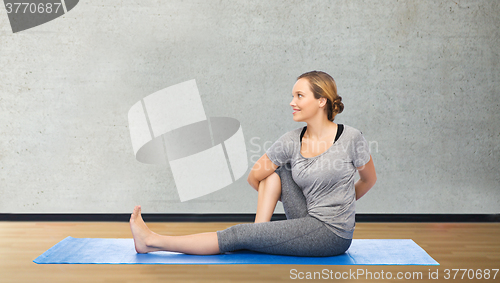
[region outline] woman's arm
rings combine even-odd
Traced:
[[[362,166],[358,167],[357,167],[360,177],[360,178],[355,184],[356,200],[360,199],[363,195],[367,193],[374,185],[377,179],[375,170],[372,158],[370,154],[370,159],[368,163]]]
[[[266,178],[274,172],[278,167],[278,166],[273,163],[268,157],[265,153],[254,165],[249,174],[247,180],[250,185],[257,191],[258,191],[260,181],[261,181]]]

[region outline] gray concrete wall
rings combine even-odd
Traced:
[[[293,122],[290,108],[291,90],[297,76],[309,70],[325,70],[336,79],[346,109],[335,120],[361,130],[369,142],[378,177],[376,186],[356,204],[359,213],[500,213],[500,77],[499,60],[500,2],[492,0],[479,1],[204,1],[82,1],[67,14],[45,24],[17,33],[12,32],[5,10],[0,10],[0,213],[129,213],[135,204],[141,204],[145,213],[250,213],[256,210],[257,194],[246,182],[246,175],[231,185],[200,198],[180,203],[169,165],[145,165],[136,160],[132,148],[127,118],[128,111],[133,104],[150,94],[166,87],[192,79],[196,80],[207,116],[230,117],[240,120],[245,137],[250,167],[281,134],[305,124]],[[280,203],[275,211],[284,212]]]

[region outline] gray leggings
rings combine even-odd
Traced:
[[[307,213],[307,207],[305,198],[301,190],[291,177],[290,163],[285,166],[279,166],[275,172],[280,176],[282,188],[281,199],[283,205],[287,220],[275,221],[260,223],[239,224],[217,232],[220,253],[229,252],[244,249],[270,254],[300,256],[332,256],[344,253],[350,246],[352,240],[343,238],[338,236],[325,226],[325,224]]]

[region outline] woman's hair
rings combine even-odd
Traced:
[[[335,82],[333,78],[328,74],[324,72],[320,71],[313,71],[302,74],[296,79],[298,80],[304,78],[308,80],[311,89],[316,99],[323,97],[327,99],[327,102],[325,107],[328,118],[328,120],[333,121],[336,115],[341,113],[344,108],[344,104],[340,101],[342,101],[342,97],[337,94],[337,87]]]

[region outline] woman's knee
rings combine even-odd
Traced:
[[[275,172],[274,171],[271,175],[266,178],[266,179],[270,179],[268,181],[273,183],[274,184],[278,184],[281,188],[281,179],[279,175]]]
[[[259,191],[262,185],[263,188],[270,188],[281,189],[281,180],[279,175],[275,172],[273,172],[273,173],[264,179],[263,179],[259,185]]]

